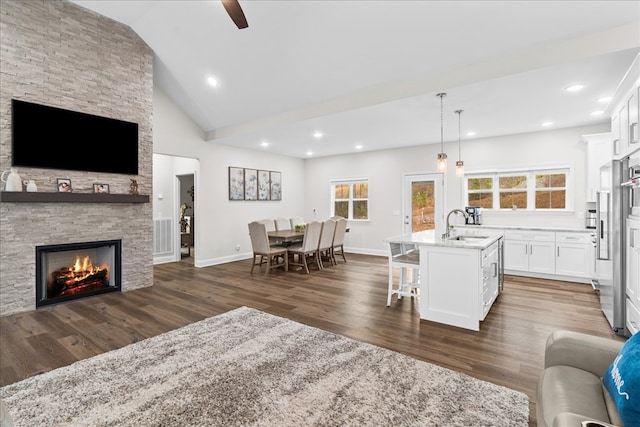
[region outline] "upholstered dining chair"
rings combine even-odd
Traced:
[[[336,222],[336,228],[332,245],[331,254],[333,261],[333,263],[337,265],[336,254],[341,255],[344,261],[347,262],[344,251],[344,242],[346,231],[347,225],[347,221],[344,217],[340,217]]]
[[[321,222],[313,221],[306,226],[302,242],[288,247],[288,254],[292,257],[289,261],[289,265],[303,266],[307,274],[309,274],[309,270],[307,261],[307,257],[311,257],[315,259],[318,269],[322,269],[318,255],[318,249],[322,224]],[[297,262],[294,260],[297,256]]]
[[[299,216],[295,216],[290,218],[290,223],[291,229],[295,229],[296,224],[297,225],[301,225],[305,224],[305,222],[303,218]]]
[[[288,271],[288,263],[287,248],[282,246],[270,245],[265,224],[255,221],[248,224],[253,251],[253,258],[251,272],[252,273],[256,265],[261,266],[266,262],[267,266],[265,272],[265,276],[273,268],[284,267],[285,271]]]
[[[275,227],[277,231],[287,230],[291,230],[293,228],[290,223],[290,220],[286,218],[277,218],[275,221]]]
[[[336,220],[328,219],[323,221],[321,231],[318,248],[318,257],[321,269],[324,269],[324,264],[323,259],[325,259],[332,265],[334,264],[333,259],[331,253],[332,250],[336,227]]]

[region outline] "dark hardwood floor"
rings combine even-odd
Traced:
[[[348,254],[348,262],[319,271],[314,268],[309,276],[301,272],[272,270],[266,278],[260,269],[250,276],[250,260],[197,269],[185,262],[154,266],[154,286],[120,294],[108,294],[0,318],[0,386],[6,385],[185,325],[242,306],[246,306],[393,350],[488,381],[525,392],[530,398],[530,424],[535,425],[535,392],[538,379],[542,371],[545,340],[552,330],[567,329],[622,340],[613,333],[599,308],[598,298],[589,285],[507,276],[503,291],[478,332],[471,331],[420,320],[417,305],[412,299],[393,300],[391,307],[386,307],[388,271],[386,257]]]

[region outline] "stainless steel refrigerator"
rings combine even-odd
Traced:
[[[600,168],[600,189],[597,194],[596,243],[596,276],[593,281],[593,286],[599,293],[601,308],[615,333],[625,335],[625,288],[624,279],[625,265],[624,222],[629,209],[629,199],[628,192],[624,191],[621,184],[628,179],[628,160],[612,160]]]

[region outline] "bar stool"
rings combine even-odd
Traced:
[[[415,245],[399,243],[389,242],[389,276],[388,291],[387,306],[391,306],[391,300],[394,293],[399,300],[403,297],[415,297],[419,300],[419,290],[420,284],[419,279],[420,253],[418,249]],[[396,267],[400,268],[400,279],[397,287],[394,287],[393,273]],[[411,280],[407,280],[407,271],[411,269]]]

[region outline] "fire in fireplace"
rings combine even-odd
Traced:
[[[121,290],[120,278],[121,260],[121,241],[117,240],[107,241],[87,242],[67,244],[40,246],[36,247],[36,307],[94,295]]]

